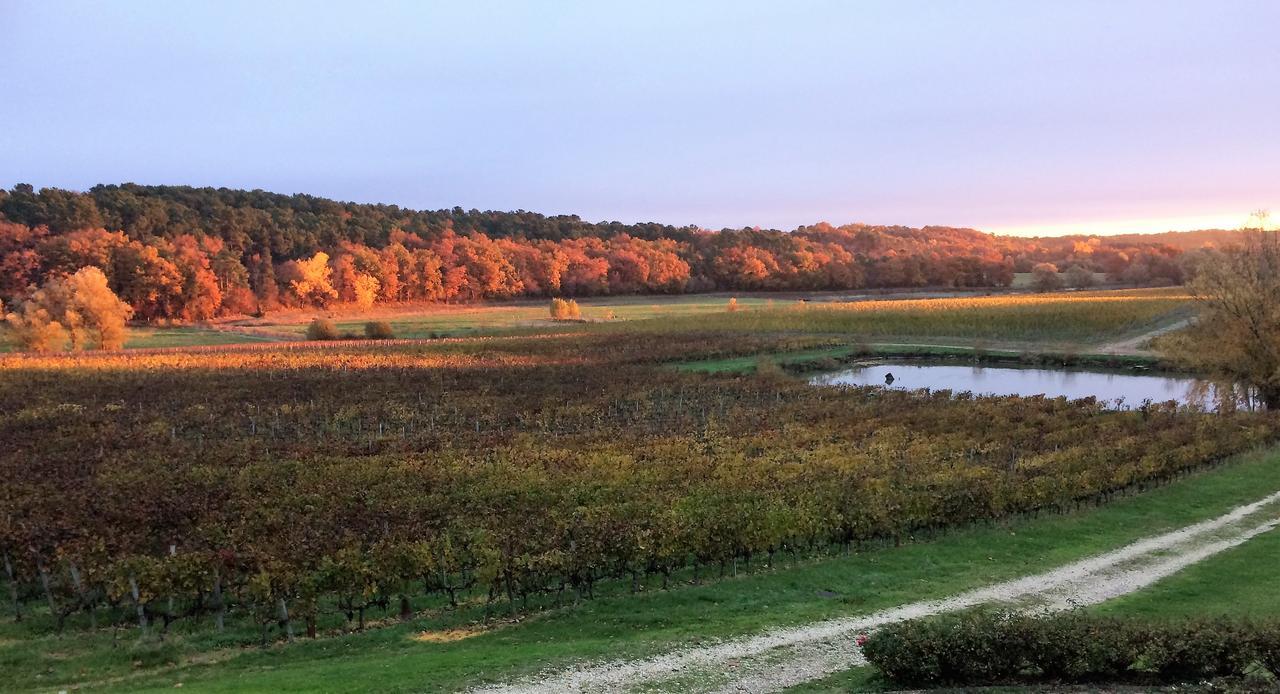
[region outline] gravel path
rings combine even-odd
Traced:
[[[863,616],[829,620],[696,647],[681,648],[649,658],[585,664],[544,672],[537,677],[477,691],[541,693],[572,692],[662,691],[770,692],[820,678],[865,663],[853,642],[854,636],[891,623],[986,604],[1001,604],[1020,609],[1053,610],[1096,603],[1139,590],[1190,565],[1239,544],[1280,524],[1280,492],[1213,519],[1135,542],[1127,546],[1043,573],[984,587],[939,600],[917,602]]]
[[[1153,353],[1146,345],[1156,338],[1171,332],[1182,329],[1190,324],[1192,319],[1186,318],[1137,336],[1104,344],[1097,347],[1096,351],[1104,354],[1127,355],[1147,355]]]

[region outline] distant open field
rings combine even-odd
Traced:
[[[1003,342],[1066,341],[1089,344],[1147,332],[1185,316],[1190,312],[1190,298],[1183,289],[1155,289],[1028,294],[879,301],[837,302],[793,302],[714,312],[698,317],[674,317],[660,321],[643,321],[625,329],[664,332],[713,330],[746,333],[812,333],[837,334],[876,340],[905,337],[983,339]]]
[[[524,331],[603,329],[674,331],[726,330],[748,332],[826,332],[868,337],[909,336],[996,338],[1009,340],[1072,339],[1085,341],[1144,331],[1189,311],[1189,296],[1179,288],[981,295],[961,292],[921,298],[901,293],[880,297],[872,295],[848,299],[848,293],[801,295],[722,295],[619,297],[579,300],[585,325],[551,321],[546,302],[466,306],[391,307],[353,315],[345,311],[332,316],[340,330],[359,334],[368,319],[389,321],[398,337],[411,338],[496,334]],[[235,322],[227,326],[250,333],[302,337],[315,312],[291,311],[260,320]]]
[[[1027,289],[1032,288],[1034,281],[1034,275],[1028,271],[1021,273],[1015,273],[1011,287],[1015,289]],[[1100,288],[1104,287],[1109,284],[1106,273],[1098,272],[1093,273],[1095,285]],[[1059,278],[1063,280],[1065,287],[1066,273],[1059,273]]]
[[[1189,297],[1179,288],[1026,294],[924,293],[925,299],[912,294],[853,296],[848,293],[732,296],[725,294],[580,299],[583,323],[552,321],[545,301],[474,305],[426,305],[380,306],[364,311],[345,305],[328,311],[294,309],[278,311],[261,318],[221,319],[208,326],[130,326],[125,348],[155,348],[305,339],[306,325],[317,316],[330,317],[342,332],[362,337],[365,322],[375,320],[389,322],[396,337],[412,339],[584,331],[627,331],[664,332],[718,330],[741,332],[831,333],[880,343],[900,339],[985,341],[1021,348],[1027,343],[1070,342],[1084,346],[1136,336],[1179,320],[1189,312]],[[0,351],[13,350],[0,331]],[[729,299],[735,299],[736,311],[729,311]]]
[[[139,349],[281,341],[305,339],[307,325],[316,317],[329,317],[344,332],[362,336],[365,323],[373,319],[390,323],[397,337],[412,339],[476,336],[528,332],[564,331],[582,329],[580,324],[551,321],[547,301],[540,300],[482,304],[459,304],[379,305],[365,311],[353,306],[338,306],[331,309],[286,309],[272,312],[263,318],[224,318],[202,326],[128,326],[125,349]],[[584,321],[625,321],[706,314],[725,310],[730,295],[697,295],[584,298],[579,300]],[[743,307],[766,306],[779,299],[761,296],[741,296],[736,301]],[[0,352],[13,351],[15,346],[8,340],[0,326]]]
[[[302,338],[310,321],[318,315],[329,315],[341,331],[362,334],[364,324],[370,320],[386,321],[391,325],[398,338],[452,337],[511,333],[523,331],[573,330],[576,324],[551,321],[547,301],[521,301],[516,302],[473,305],[380,306],[368,311],[345,307],[331,312],[292,310],[273,313],[264,319],[229,321],[226,327],[248,333],[279,338]],[[729,295],[698,295],[585,298],[577,300],[582,309],[582,320],[592,322],[645,320],[649,319],[704,315],[725,310]],[[756,296],[744,296],[736,300],[743,306],[767,306],[776,299]]]

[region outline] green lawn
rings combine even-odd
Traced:
[[[264,342],[264,338],[233,332],[212,330],[190,327],[129,327],[125,347],[129,349],[138,348],[156,348],[249,343]]]
[[[1144,590],[1095,607],[1100,612],[1115,615],[1132,615],[1146,617],[1165,617],[1229,615],[1234,616],[1280,616],[1280,592],[1277,588],[1277,578],[1280,574],[1280,530],[1273,530],[1173,575]]]
[[[1249,618],[1280,616],[1280,592],[1276,585],[1280,569],[1280,529],[1256,537],[1241,545],[1193,565],[1143,590],[1087,608],[1093,612],[1114,616],[1131,616],[1145,618],[1170,618],[1227,616]],[[879,679],[874,667],[861,667],[788,690],[794,692],[829,692],[876,691],[893,687]]]
[[[171,637],[160,653],[135,650],[132,630],[73,631],[61,637],[36,635],[43,629],[5,622],[0,628],[0,663],[13,689],[40,690],[96,682],[118,690],[170,689],[177,683],[204,691],[268,690],[299,691],[406,691],[445,690],[536,671],[547,666],[583,658],[634,656],[703,638],[723,637],[836,616],[862,613],[924,598],[935,597],[1045,569],[1110,549],[1135,539],[1207,518],[1280,488],[1280,451],[1248,456],[1238,462],[1096,510],[993,527],[976,527],[933,540],[842,557],[811,560],[707,584],[662,591],[653,586],[638,596],[629,595],[623,586],[612,586],[607,595],[574,608],[544,611],[513,622],[487,622],[489,630],[468,639],[428,644],[411,638],[422,630],[467,627],[480,618],[478,610],[441,614],[366,632],[267,648],[218,646],[207,626],[195,632]],[[158,671],[132,664],[170,658],[183,664]],[[864,675],[845,672],[830,680],[835,683]]]

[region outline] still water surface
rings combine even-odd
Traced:
[[[979,395],[1064,396],[1071,400],[1094,396],[1100,401],[1122,409],[1138,407],[1146,400],[1157,402],[1175,401],[1184,405],[1197,405],[1207,410],[1216,410],[1224,393],[1214,385],[1191,377],[1118,372],[970,365],[915,363],[876,363],[814,376],[808,381],[814,385],[838,385],[879,386],[902,390],[950,390],[957,393],[967,391]]]

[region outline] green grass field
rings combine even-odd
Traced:
[[[285,691],[444,691],[535,671],[572,660],[640,655],[674,645],[842,615],[865,613],[905,602],[934,597],[1044,569],[1119,546],[1137,538],[1195,522],[1280,489],[1280,451],[1248,455],[1231,464],[1095,510],[960,531],[937,539],[843,557],[809,559],[714,582],[662,591],[653,586],[634,596],[617,584],[583,605],[539,612],[513,622],[500,619],[484,622],[478,608],[422,614],[409,623],[263,649],[235,645],[236,633],[217,638],[206,624],[194,631],[176,631],[164,645],[137,646],[133,632],[72,630],[63,636],[47,635],[38,619],[0,624],[0,661],[11,689],[37,691],[76,684],[121,691],[171,689],[178,683],[202,691],[280,690]],[[1185,573],[1182,603],[1192,604],[1221,587],[1220,576],[1199,576],[1194,568]],[[1277,567],[1273,537],[1264,544],[1239,548],[1254,554],[1239,561],[1255,563],[1252,574],[1260,577]],[[866,672],[841,674],[808,689],[836,688],[867,680]],[[1264,588],[1261,581],[1234,594],[1241,600]],[[1158,589],[1128,599],[1148,599],[1159,613]],[[437,642],[416,639],[424,631],[441,635]],[[1275,609],[1275,598],[1258,602],[1259,609]]]
[[[264,342],[270,339],[241,333],[192,327],[171,327],[129,326],[126,330],[125,349],[165,348],[210,345],[222,345]],[[16,346],[0,330],[0,352],[11,352],[16,350]]]
[[[413,339],[575,331],[701,331],[825,333],[878,342],[988,342],[991,348],[1078,350],[1103,341],[1139,335],[1183,317],[1188,310],[1187,299],[1178,289],[1156,289],[979,296],[922,299],[898,298],[835,301],[845,295],[814,294],[815,301],[801,302],[794,296],[744,295],[736,298],[738,311],[728,311],[729,295],[608,297],[580,300],[584,323],[552,322],[546,302],[533,301],[467,306],[378,307],[362,314],[345,308],[331,314],[340,331],[362,337],[365,323],[374,320],[389,322],[396,337]],[[127,349],[230,344],[303,339],[310,320],[325,311],[288,310],[262,318],[220,321],[218,328],[129,326],[125,345]],[[0,332],[0,353],[16,347]]]
[[[1228,615],[1242,617],[1280,616],[1280,591],[1276,587],[1277,575],[1280,570],[1280,531],[1271,531],[1184,570],[1159,582],[1148,589],[1096,606],[1095,610],[1106,614],[1163,617]]]
[[[814,333],[846,335],[879,342],[915,338],[982,340],[1001,345],[1009,343],[1071,343],[1085,346],[1141,334],[1185,317],[1190,311],[1190,298],[1182,289],[1156,289],[1002,295],[993,296],[830,303],[794,302],[731,312],[723,311],[695,317],[675,317],[660,321],[640,321],[626,329],[660,332],[691,331],[725,331],[743,333]]]
[[[486,335],[578,329],[581,324],[551,321],[547,301],[523,301],[504,304],[444,306],[384,310],[376,309],[363,316],[337,314],[335,321],[340,331],[363,334],[363,325],[369,320],[381,320],[390,323],[397,337],[411,339],[444,336]],[[616,322],[698,316],[725,311],[729,299],[728,295],[609,297],[579,300],[584,322]],[[299,336],[305,335],[307,324],[306,312],[291,312],[277,321],[270,316],[255,323],[251,329]],[[737,300],[742,307],[765,307],[775,300],[759,297],[742,297]]]

